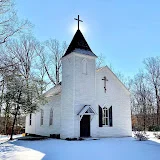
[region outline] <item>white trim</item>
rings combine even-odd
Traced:
[[[85,105],[77,115],[91,115],[96,114],[95,110],[89,105]],[[90,108],[93,112],[94,113],[84,113]]]
[[[103,109],[105,106],[107,109],[106,104],[105,102],[102,106],[103,107],[99,106]]]
[[[93,118],[96,113],[94,109],[89,105],[85,105],[82,109],[77,115],[79,115],[79,121],[81,121],[81,119],[82,119],[84,115],[90,115],[91,116],[90,120],[91,122]],[[89,108],[93,113],[86,113],[86,110],[87,112]]]
[[[84,113],[84,115],[96,115],[93,113]]]
[[[99,105],[102,109],[105,108],[107,108],[109,111],[109,109],[112,105],[108,107],[107,106],[105,102],[102,106],[102,107]]]

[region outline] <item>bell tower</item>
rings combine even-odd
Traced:
[[[69,138],[76,138],[80,137],[80,120],[78,114],[81,109],[86,105],[90,105],[93,106],[95,102],[95,75],[96,65],[95,60],[97,57],[92,51],[89,46],[79,28],[79,22],[82,20],[79,20],[79,15],[77,20],[78,22],[78,29],[73,38],[66,52],[62,58],[62,79],[61,112],[61,132],[60,134],[62,139]]]

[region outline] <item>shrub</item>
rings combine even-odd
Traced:
[[[148,131],[160,131],[160,126],[149,126],[148,129]]]
[[[53,138],[60,139],[60,134],[50,134],[50,137]]]
[[[81,140],[85,140],[83,138],[79,137],[80,142]]]
[[[76,138],[67,138],[64,140],[72,141],[76,141],[78,139]]]
[[[143,131],[138,131],[134,132],[134,138],[140,141],[143,141],[148,140],[148,135]]]
[[[160,133],[154,133],[155,137],[158,139],[160,139]]]
[[[132,130],[135,131],[143,131],[143,127],[141,126],[135,126],[135,128],[134,126]]]

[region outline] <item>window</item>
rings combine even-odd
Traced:
[[[105,107],[103,108],[102,117],[102,124],[107,126],[109,123],[108,124],[109,120],[109,113],[107,108]]]
[[[44,125],[43,124],[44,112],[41,108],[41,114],[40,125]]]
[[[29,125],[31,125],[32,121],[32,114],[30,114],[29,117]]]
[[[51,107],[50,112],[49,126],[50,125],[54,124],[53,123],[53,109]]]
[[[102,108],[99,104],[99,127],[108,126],[112,127],[113,125],[113,121],[112,110],[112,106],[107,109],[106,107]]]
[[[87,63],[86,59],[83,59],[82,63],[83,71],[82,72],[83,74],[87,74]]]

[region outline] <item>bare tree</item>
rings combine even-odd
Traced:
[[[44,83],[44,79],[39,79],[41,78],[36,75],[40,73],[35,74],[35,65],[38,60],[36,56],[38,51],[40,52],[40,44],[33,37],[29,36],[24,36],[17,40],[13,40],[6,43],[6,46],[4,51],[5,55],[5,57],[3,56],[2,62],[0,65],[0,75],[3,81],[2,81],[4,85],[4,90],[0,97],[1,99],[1,103],[4,107],[4,113],[6,118],[5,122],[7,127],[7,123],[8,115],[11,115],[13,120],[12,128],[11,139],[13,134],[15,124],[19,113],[30,113],[37,109],[38,104],[37,100],[44,99],[42,95],[43,91],[42,92],[43,88],[40,88],[41,84]]]
[[[152,93],[148,84],[146,80],[146,75],[142,71],[136,75],[135,76],[133,80],[132,91],[133,96],[132,107],[133,115],[137,115],[138,121],[138,125],[142,127],[143,125],[143,130],[145,131],[148,126],[149,128],[150,123],[148,121],[149,114],[151,114],[150,110],[153,106],[153,98]]]
[[[144,60],[145,68],[147,72],[147,79],[149,82],[153,87],[155,93],[155,97],[157,106],[157,125],[160,125],[160,57],[150,57],[152,58],[148,58]]]
[[[61,79],[61,70],[62,66],[61,59],[65,52],[67,48],[66,42],[63,42],[62,46],[56,39],[50,39],[44,43],[45,49],[43,52],[41,52],[38,54],[41,60],[41,62],[51,83],[54,85],[58,85],[60,83]]]
[[[27,36],[23,36],[22,38],[21,36],[19,40],[14,40],[7,43],[6,47],[6,51],[11,55],[15,57],[15,61],[17,62],[20,69],[21,74],[26,80],[30,78],[29,77],[31,73],[31,68],[33,64],[32,63],[34,56],[35,58],[35,52],[36,42],[33,37]]]
[[[1,95],[0,102],[0,118],[1,116],[2,106],[2,102],[5,89],[5,78],[6,74],[4,73],[8,73],[8,75],[14,72],[15,72],[15,71],[18,66],[17,62],[16,64],[14,60],[15,59],[11,54],[9,57],[8,53],[6,53],[4,48],[1,45],[1,48],[0,53],[1,51],[0,58],[0,62],[1,60],[0,67],[0,97]]]
[[[105,56],[104,58],[103,54],[100,54],[97,59],[96,62],[96,69],[98,69],[105,66]]]
[[[1,44],[5,43],[8,39],[17,33],[19,33],[24,29],[30,29],[28,28],[32,25],[30,25],[29,21],[25,20],[26,21],[20,21],[22,22],[19,21],[15,11],[15,7],[13,1],[14,0],[0,0],[0,44]]]
[[[120,71],[116,71],[112,65],[111,63],[108,67],[110,68],[110,69],[117,77],[124,85],[129,91],[131,89],[132,81],[132,80],[129,76],[127,77]]]

